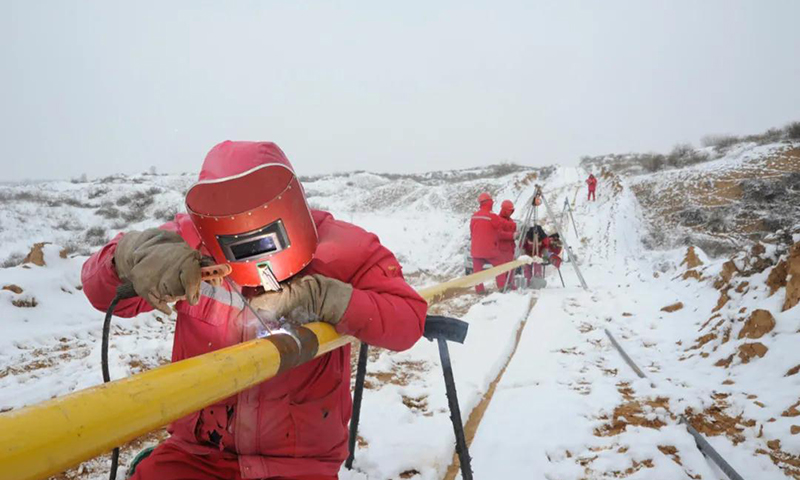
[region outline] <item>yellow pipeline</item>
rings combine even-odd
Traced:
[[[33,480],[45,478],[99,455],[184,416],[271,378],[280,371],[282,359],[286,362],[287,351],[281,352],[277,343],[268,339],[258,339],[157,368],[106,384],[93,387],[0,415],[0,479]],[[420,290],[420,295],[430,303],[450,292],[470,287],[531,261],[531,259],[513,261],[472,275]],[[317,341],[303,342],[303,350],[311,345],[317,357],[353,341],[353,337],[338,335],[332,326],[321,322],[305,325]],[[309,352],[296,350],[288,353],[296,360]]]

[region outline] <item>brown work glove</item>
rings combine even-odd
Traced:
[[[299,325],[315,321],[321,321],[336,325],[345,313],[352,295],[353,288],[349,284],[318,274],[313,274],[296,279],[284,284],[281,291],[263,293],[252,298],[251,305],[257,309],[266,311],[270,319],[278,321],[287,321],[293,324]]]
[[[167,303],[186,299],[192,306],[198,302],[201,279],[200,253],[192,248],[176,233],[154,228],[142,232],[136,231],[127,232],[119,241],[114,255],[114,261],[118,275],[124,281],[131,282],[137,294],[155,308],[168,315],[172,312]]]

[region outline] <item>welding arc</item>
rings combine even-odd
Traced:
[[[241,292],[237,287],[229,278],[225,277],[225,280],[228,284],[231,290],[235,292],[236,294],[244,304],[245,306],[255,317],[267,331],[269,334],[273,334],[272,330],[264,319],[250,303]]]

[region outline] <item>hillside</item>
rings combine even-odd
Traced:
[[[652,248],[671,248],[682,245],[699,245],[710,255],[729,254],[773,234],[785,234],[792,229],[800,216],[800,123],[794,123],[782,130],[773,130],[741,139],[726,137],[706,140],[714,145],[696,149],[689,146],[678,146],[668,155],[646,154],[609,155],[582,159],[582,167],[618,174],[628,178],[648,220],[649,227],[646,242]]]
[[[703,456],[678,420],[683,414],[745,478],[771,479],[800,478],[800,354],[794,346],[800,338],[800,222],[797,209],[798,144],[734,144],[710,160],[648,172],[629,158],[625,167],[607,160],[586,161],[582,168],[556,167],[537,169],[507,165],[414,175],[391,175],[363,172],[304,178],[310,204],[374,232],[396,253],[410,282],[417,288],[461,275],[468,242],[468,221],[478,193],[489,190],[498,199],[518,200],[517,218],[538,182],[556,211],[567,201],[574,210],[577,229],[565,231],[590,290],[581,289],[571,262],[561,267],[565,287],[551,268],[545,290],[456,296],[432,307],[431,313],[458,316],[471,324],[466,344],[451,346],[461,410],[467,424],[476,478],[613,479],[725,479]],[[80,268],[86,254],[120,231],[157,226],[181,209],[183,194],[194,179],[189,174],[118,176],[84,182],[48,182],[30,185],[0,185],[0,261],[0,312],[4,334],[0,340],[0,411],[9,410],[100,383],[99,346],[101,314],[89,306],[80,290]],[[342,480],[436,479],[456,477],[453,440],[436,345],[423,340],[404,353],[372,349],[354,470],[340,473]],[[174,320],[152,312],[133,319],[115,319],[110,357],[112,378],[120,378],[169,361]],[[102,456],[58,478],[102,479],[110,466]],[[604,330],[611,332],[650,378],[639,379],[609,342]],[[123,448],[123,460],[167,435],[160,430]],[[586,202],[584,179],[589,169],[599,175],[598,202]],[[544,218],[545,228],[552,229],[554,219]]]

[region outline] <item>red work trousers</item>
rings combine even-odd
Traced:
[[[589,200],[596,201],[595,190],[594,188],[589,188],[588,192],[588,196],[587,201]]]
[[[136,472],[130,480],[242,480],[237,459],[223,458],[221,453],[201,456],[190,454],[171,444],[167,443],[160,445],[136,467]],[[337,480],[339,476],[310,475],[312,476],[280,477],[268,477],[272,480]]]
[[[502,254],[493,258],[473,258],[473,272],[476,273],[482,271],[485,264],[488,263],[494,266],[500,265],[506,262],[505,258]],[[505,285],[506,281],[507,273],[504,273],[496,277],[496,281],[498,289],[502,289]],[[482,283],[475,286],[476,292],[480,294],[486,292]]]

